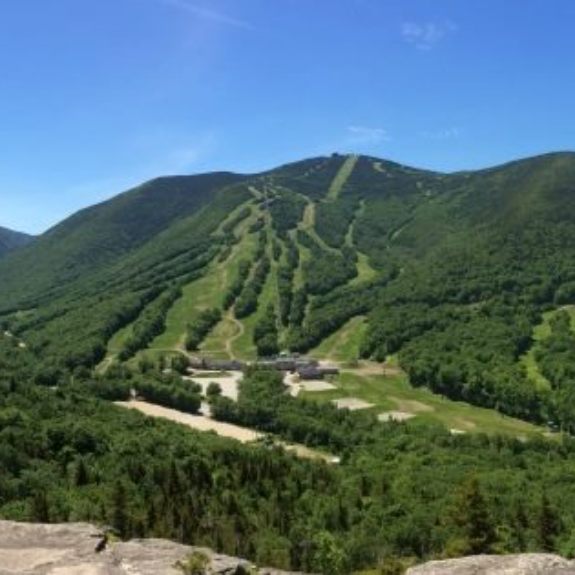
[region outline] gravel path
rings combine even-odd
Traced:
[[[204,415],[194,415],[137,400],[126,402],[113,402],[118,406],[139,411],[149,416],[164,418],[200,431],[211,431],[223,437],[235,439],[243,443],[255,442],[264,438],[264,434],[250,429],[227,423],[214,420]],[[278,441],[277,443],[298,456],[307,459],[322,460],[334,464],[338,463],[339,459],[332,456],[298,444],[288,444]]]
[[[191,428],[201,431],[212,431],[224,437],[232,438],[245,443],[255,441],[263,435],[256,431],[231,424],[217,421],[203,415],[193,415],[142,401],[135,400],[127,402],[115,402],[116,405],[127,408],[137,410],[147,415],[155,417],[161,417],[179,423],[186,425]]]

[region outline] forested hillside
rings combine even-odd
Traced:
[[[568,379],[542,382],[534,362],[528,371],[523,359],[533,346],[533,332],[546,312],[575,302],[575,219],[575,155],[564,152],[525,160],[478,172],[443,174],[428,172],[369,157],[338,156],[310,159],[249,177],[220,174],[159,179],[70,218],[0,264],[0,302],[5,324],[58,364],[94,366],[105,357],[109,340],[122,329],[127,331],[130,357],[149,347],[176,347],[190,329],[195,350],[207,338],[216,354],[229,356],[228,344],[217,335],[231,329],[232,320],[243,324],[232,354],[249,358],[289,349],[306,353],[355,317],[368,316],[358,355],[382,361],[396,357],[414,385],[426,386],[439,393],[537,422],[555,421],[569,429],[575,417],[559,398],[567,395]],[[214,312],[207,324],[189,298],[201,290],[202,283],[217,285],[205,302]],[[175,321],[176,309],[188,310],[189,318]]]
[[[37,241],[14,257],[5,259],[0,265],[2,307],[8,306],[13,302],[26,305],[34,304],[41,295],[51,295],[53,290],[113,263],[123,255],[130,253],[181,219],[194,213],[212,200],[216,191],[228,185],[241,181],[241,176],[225,173],[214,173],[196,176],[182,176],[158,178],[103,203],[80,211],[43,234]]]
[[[296,437],[342,456],[340,465],[299,459],[268,440],[255,448],[118,408],[100,398],[117,399],[128,393],[132,384],[144,391],[152,387],[169,396],[173,377],[153,370],[137,374],[109,370],[105,375],[81,374],[48,381],[35,356],[11,338],[0,335],[0,467],[0,516],[10,519],[49,522],[86,520],[112,526],[121,537],[162,537],[212,547],[218,551],[250,558],[260,564],[332,575],[379,567],[378,573],[401,574],[404,566],[428,558],[490,552],[557,551],[573,557],[575,514],[565,502],[573,499],[575,463],[574,440],[525,442],[499,436],[454,436],[441,426],[380,423],[373,415],[353,413],[286,396],[277,373],[256,370],[246,374],[237,406],[229,410],[220,398],[219,416],[240,420],[287,438]]]
[[[6,228],[0,227],[0,259],[4,256],[15,249],[25,246],[33,240],[33,237],[27,234],[10,230]]]

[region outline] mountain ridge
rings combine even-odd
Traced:
[[[546,311],[573,301],[575,239],[575,153],[553,153],[474,172],[441,174],[367,156],[330,155],[294,162],[260,174],[242,175],[224,173],[156,179],[103,204],[76,214],[23,250],[0,262],[0,295],[5,323],[40,349],[68,365],[94,365],[103,359],[110,339],[121,330],[140,335],[125,342],[136,355],[167,347],[180,351],[188,329],[202,320],[196,285],[211,285],[206,304],[219,320],[202,332],[215,354],[230,348],[216,336],[226,325],[225,313],[232,313],[245,328],[231,353],[249,359],[286,350],[303,353],[315,348],[355,317],[366,317],[365,328],[353,356],[383,360],[396,355],[412,381],[443,394],[534,421],[564,419],[554,399],[551,404],[524,371],[521,358],[533,344],[532,333]],[[56,335],[69,331],[86,334],[80,346],[75,337]],[[142,323],[150,313],[155,317],[153,330]],[[460,329],[461,337],[453,342],[449,333]],[[488,356],[491,373],[481,367]],[[477,351],[482,346],[488,349],[487,356]],[[189,314],[186,320],[176,318],[181,313]]]
[[[21,232],[16,231],[0,226],[0,258],[15,250],[20,249],[35,240],[35,236]]]

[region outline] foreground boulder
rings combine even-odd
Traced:
[[[123,542],[111,542],[102,529],[86,523],[52,524],[34,524],[0,521],[0,575],[184,575],[183,565],[201,567],[207,575],[289,575],[285,572],[267,568],[257,569],[249,562],[238,558],[215,553],[208,549],[189,546],[159,539],[146,539]],[[503,556],[476,556],[440,561],[433,561],[408,569],[407,575],[575,575],[575,562],[551,554],[523,554]]]
[[[522,554],[518,555],[494,556],[489,555],[473,556],[457,559],[438,561],[432,561],[408,570],[406,575],[575,575],[575,561],[570,561],[555,555],[547,554]]]
[[[193,547],[158,539],[134,540],[126,542],[110,542],[102,529],[86,523],[52,524],[32,524],[0,521],[0,575],[181,575],[185,572],[181,565],[204,564],[205,573],[212,575],[247,575],[253,573],[261,575],[281,575],[286,573],[271,569],[250,570],[253,566],[245,560],[214,553],[209,549]]]

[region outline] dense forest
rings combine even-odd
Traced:
[[[33,236],[7,229],[7,228],[0,227],[0,258],[17,249],[25,246],[33,241]]]
[[[4,472],[0,481],[0,514],[6,518],[40,521],[88,520],[112,525],[122,537],[157,536],[212,546],[221,551],[251,558],[259,563],[323,573],[346,573],[353,569],[381,566],[382,573],[401,572],[401,566],[421,559],[470,553],[545,550],[575,554],[573,509],[563,504],[575,495],[572,481],[564,480],[575,472],[575,443],[566,436],[561,442],[525,442],[494,436],[453,436],[441,427],[379,423],[372,415],[353,413],[287,396],[277,372],[253,370],[243,380],[237,405],[216,395],[212,401],[219,418],[248,424],[287,439],[296,439],[341,457],[341,465],[298,459],[270,441],[260,447],[248,447],[211,435],[182,430],[178,425],[123,410],[99,398],[118,399],[132,386],[156,401],[177,396],[177,380],[154,369],[132,374],[115,368],[102,377],[78,372],[73,378],[62,374],[56,388],[34,382],[35,357],[10,338],[1,339],[0,463]]]

